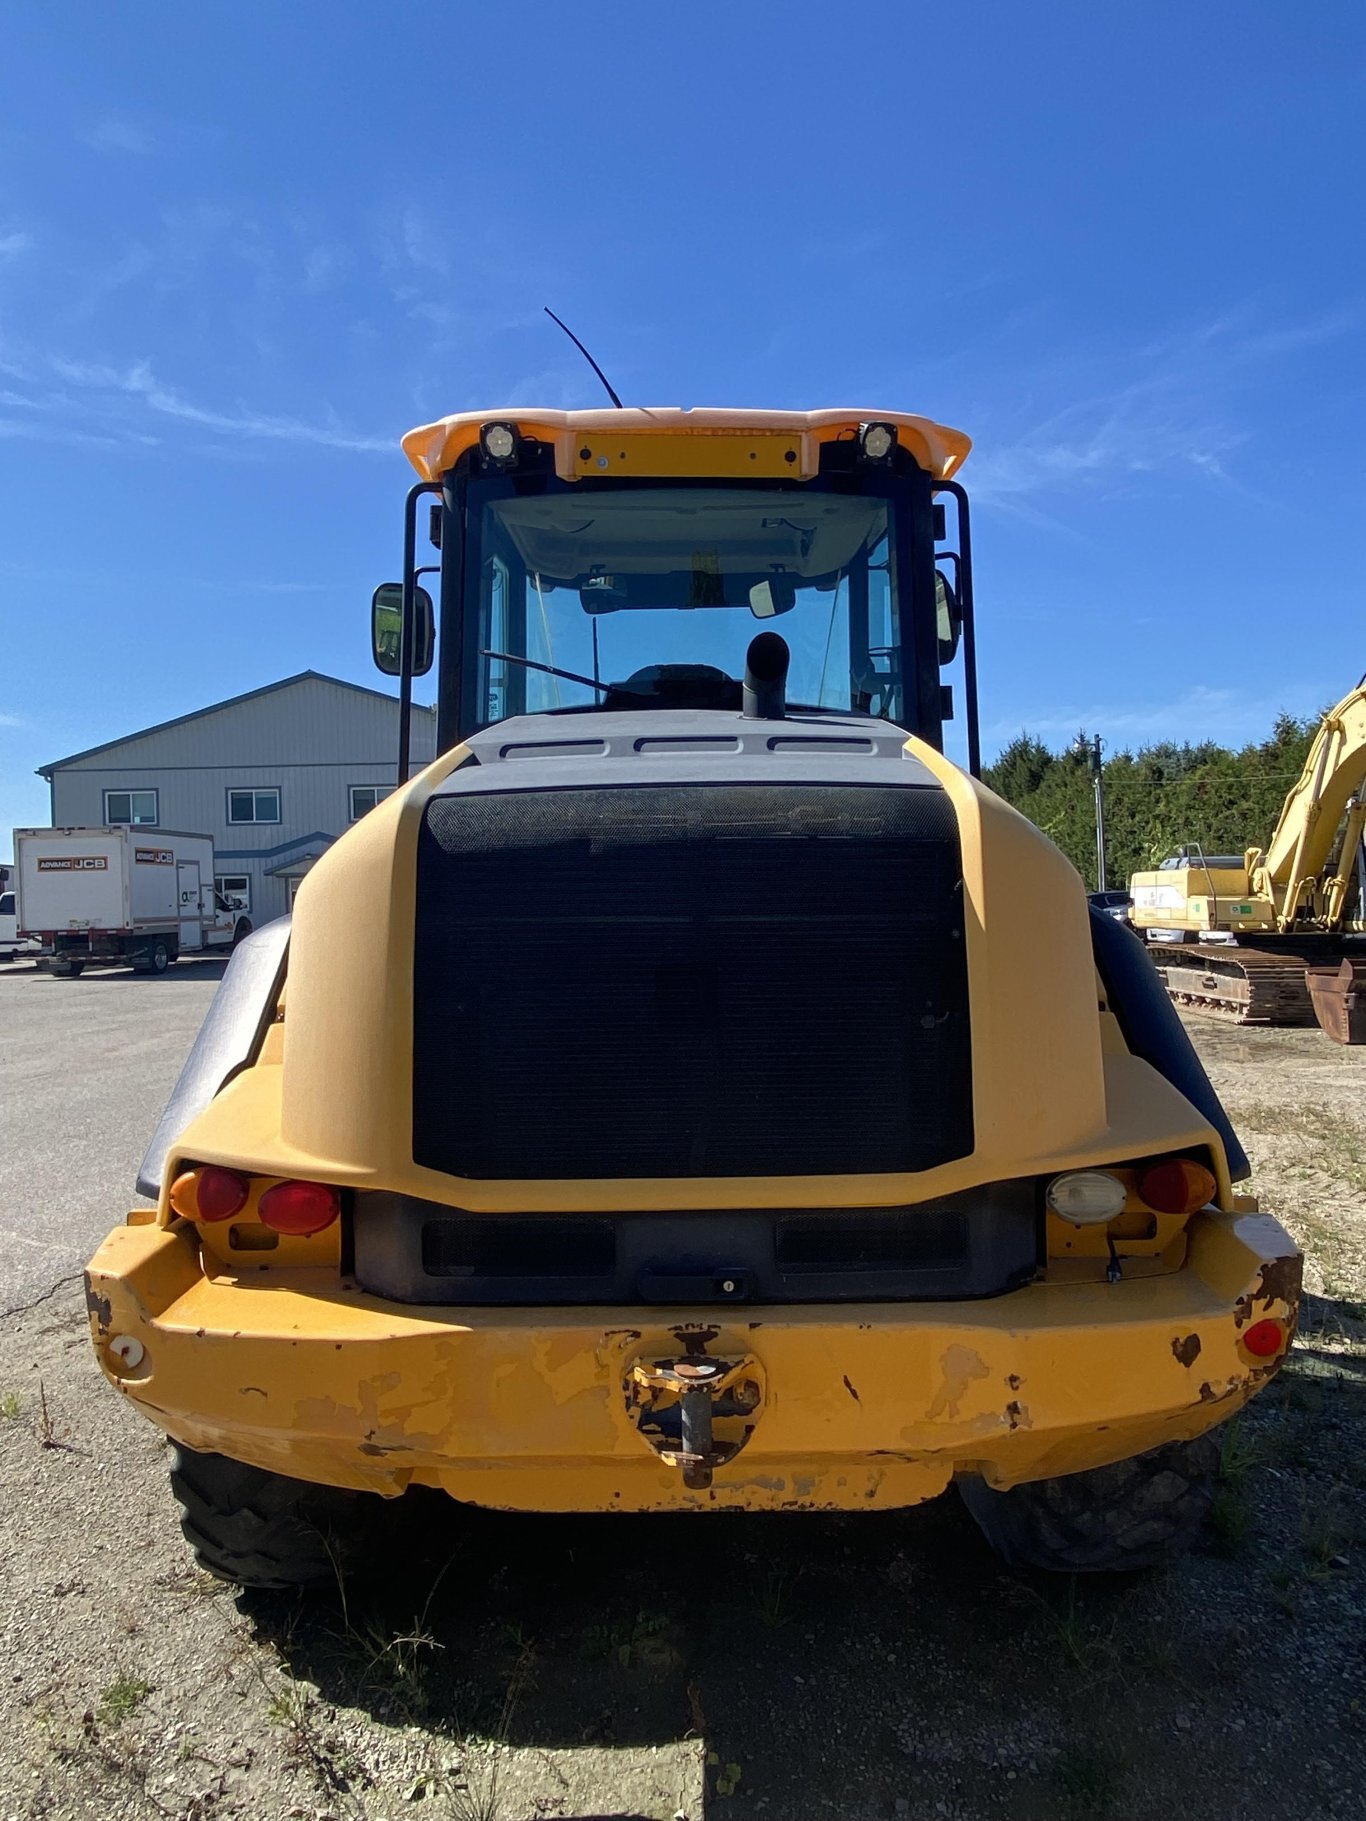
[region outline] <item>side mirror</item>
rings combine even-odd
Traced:
[[[952,662],[958,650],[963,622],[961,605],[953,588],[942,571],[936,569],[936,609],[939,663],[942,668]]]
[[[796,586],[794,578],[786,574],[778,573],[756,584],[749,589],[749,599],[750,609],[754,617],[764,619],[791,611],[796,606]]]
[[[372,598],[372,655],[376,667],[385,675],[398,676],[401,671],[401,655],[403,588],[402,583],[384,583],[376,589]],[[415,621],[413,647],[413,676],[422,676],[430,670],[434,654],[434,611],[431,595],[420,586],[415,589]]]

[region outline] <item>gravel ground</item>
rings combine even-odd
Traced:
[[[807,1821],[807,1817],[1147,1821],[1255,1821],[1284,1806],[1306,1821],[1358,1821],[1366,1807],[1366,1119],[1366,1051],[1341,1051],[1315,1032],[1240,1032],[1194,1020],[1190,1027],[1249,1144],[1263,1205],[1282,1216],[1309,1250],[1314,1297],[1290,1366],[1237,1423],[1213,1520],[1200,1550],[1170,1572],[1125,1583],[1052,1583],[1002,1572],[951,1497],[904,1514],[847,1518],[540,1519],[462,1512],[439,1499],[404,1501],[378,1589],[320,1602],[235,1594],[197,1571],[176,1530],[162,1441],[98,1379],[73,1288],[14,1318],[0,1337],[0,1688],[0,1821],[13,1817],[451,1817],[455,1821],[532,1821],[552,1817]],[[90,1204],[53,1247],[85,1247],[116,1217],[158,1094],[128,1080],[108,1087],[82,1120]],[[131,1037],[107,1000],[113,978],[52,984],[94,990],[102,1055],[172,1077],[170,1032]],[[56,1179],[47,1126],[7,1126],[7,1173]],[[140,1005],[164,983],[136,982]],[[69,1079],[53,1045],[53,1078]]]

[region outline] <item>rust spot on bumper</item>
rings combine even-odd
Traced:
[[[107,1335],[112,1324],[112,1303],[109,1297],[100,1295],[95,1289],[87,1273],[84,1278],[86,1306],[89,1316],[101,1336]]]
[[[1189,1369],[1201,1352],[1201,1341],[1198,1333],[1191,1333],[1183,1337],[1179,1336],[1174,1338],[1171,1344],[1172,1353],[1181,1365]]]

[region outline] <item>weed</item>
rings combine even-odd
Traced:
[[[640,1611],[633,1621],[599,1624],[588,1627],[583,1634],[582,1645],[583,1654],[591,1660],[614,1658],[622,1668],[629,1668],[643,1660],[656,1659],[668,1653],[660,1635],[667,1629],[668,1620],[664,1615]]]
[[[1272,1601],[1277,1610],[1288,1618],[1297,1618],[1299,1610],[1299,1584],[1300,1576],[1298,1570],[1289,1564],[1279,1564],[1270,1570],[1267,1578],[1272,1590]]]
[[[151,1684],[121,1671],[100,1693],[95,1710],[96,1717],[105,1727],[115,1727],[131,1716],[151,1692]]]
[[[1112,1613],[1107,1627],[1096,1623],[1086,1610],[1084,1599],[1079,1593],[1077,1576],[1068,1576],[1065,1604],[1060,1609],[1047,1594],[1037,1594],[1051,1623],[1055,1637],[1069,1663],[1089,1678],[1094,1679],[1114,1672],[1118,1666],[1117,1632],[1120,1621],[1119,1611]]]
[[[1262,1465],[1265,1460],[1265,1445],[1251,1430],[1245,1416],[1237,1415],[1224,1426],[1219,1476],[1222,1483],[1240,1487],[1252,1468]]]
[[[796,1578],[790,1565],[784,1562],[768,1561],[757,1581],[756,1601],[760,1617],[764,1624],[775,1628],[785,1623],[788,1616],[785,1607],[792,1579]]]
[[[1090,1817],[1106,1813],[1112,1808],[1118,1796],[1120,1779],[1118,1765],[1108,1756],[1084,1746],[1074,1746],[1063,1752],[1055,1762],[1054,1771],[1060,1787],[1081,1812]]]
[[[12,1391],[0,1392],[0,1420],[11,1421],[15,1419],[20,1415],[22,1407],[21,1399],[17,1393]]]
[[[1305,1558],[1305,1575],[1312,1581],[1326,1580],[1346,1565],[1345,1550],[1360,1540],[1340,1498],[1335,1494],[1331,1494],[1320,1504],[1307,1507],[1301,1515],[1300,1539]]]
[[[1220,1483],[1206,1519],[1206,1527],[1213,1553],[1226,1559],[1233,1559],[1242,1552],[1252,1531],[1254,1520],[1253,1507],[1244,1486]]]

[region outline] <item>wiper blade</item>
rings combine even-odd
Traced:
[[[561,668],[530,659],[524,656],[491,649],[481,648],[480,655],[502,661],[516,664],[597,690],[605,695],[613,686]]]

